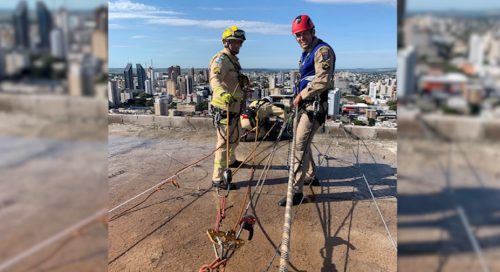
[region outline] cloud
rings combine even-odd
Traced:
[[[135,35],[130,38],[135,39],[142,39],[147,38],[150,36],[140,35]]]
[[[267,35],[290,35],[289,24],[280,24],[256,21],[234,20],[199,20],[183,18],[179,15],[183,14],[173,11],[166,11],[154,6],[132,2],[129,0],[118,0],[109,2],[109,20],[126,19],[142,19],[146,24],[176,26],[188,26],[204,28],[223,29],[231,25],[236,25],[249,33],[257,33]],[[222,10],[225,8],[219,8],[215,7],[214,9]]]
[[[221,42],[221,40],[216,38],[205,38],[193,36],[179,36],[175,39],[182,41],[192,41],[201,42],[212,43],[216,43]]]
[[[234,20],[200,20],[186,19],[171,17],[166,17],[162,18],[149,19],[145,21],[149,24],[154,24],[174,26],[193,26],[207,28],[219,29],[223,29],[231,25],[236,25],[244,30],[248,33],[256,33],[268,35],[289,35],[290,33],[289,25],[263,22],[256,21]]]
[[[387,4],[396,6],[396,0],[304,0],[307,2],[323,4]]]
[[[109,25],[108,23],[108,27],[111,29],[124,29],[127,27],[123,25],[110,23]]]
[[[219,11],[223,11],[236,10],[236,8],[231,8],[215,7],[200,7],[201,10]]]
[[[142,19],[157,18],[163,15],[179,15],[183,13],[173,11],[169,11],[160,9],[154,6],[147,5],[140,3],[132,2],[129,0],[119,0],[113,1],[111,0],[108,7],[110,20],[117,19]]]

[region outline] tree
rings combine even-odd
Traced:
[[[396,111],[397,111],[397,101],[391,101],[387,102],[388,107],[389,105],[389,110]]]
[[[358,120],[354,120],[353,123],[354,125],[359,126],[365,126],[367,125],[363,122]]]
[[[200,108],[203,112],[203,110],[208,110],[208,101],[204,101],[200,104]]]
[[[370,126],[374,126],[376,122],[376,120],[372,118],[369,118],[368,121],[368,125]]]

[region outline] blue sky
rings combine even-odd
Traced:
[[[51,9],[55,7],[57,8],[64,5],[70,9],[91,9],[108,3],[108,0],[45,0],[46,5]],[[0,0],[0,9],[14,9],[18,4],[21,0]],[[37,0],[27,0],[29,8],[31,9],[35,8]]]
[[[472,1],[468,0],[438,0],[440,1],[432,0],[407,0],[407,11],[419,11],[423,10],[428,11],[446,11],[451,9],[466,10],[483,10],[500,9],[500,1],[496,0],[476,0]]]
[[[296,69],[301,50],[291,33],[291,22],[298,14],[309,14],[316,26],[317,36],[329,43],[335,50],[337,57],[337,68],[389,68],[396,67],[396,0],[285,0],[265,1],[261,0],[245,1],[215,1],[197,0],[187,1],[165,0],[160,1],[146,0],[109,0],[109,53],[109,68],[123,68],[128,62],[146,64],[152,59],[154,67],[167,67],[171,65],[179,65],[183,68],[194,67],[198,68],[207,67],[212,56],[222,49],[221,34],[225,27],[234,24],[245,30],[247,34],[247,39],[238,56],[243,68],[279,68]]]

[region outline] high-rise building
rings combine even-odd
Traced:
[[[416,61],[416,53],[414,48],[410,46],[406,48],[399,51],[397,59],[398,63],[397,76],[397,97],[405,97],[410,95],[414,93],[416,89],[415,71]]]
[[[478,70],[481,68],[484,62],[484,52],[485,47],[483,39],[480,35],[476,34],[472,34],[469,39],[469,62],[474,65],[475,69]]]
[[[289,85],[290,87],[294,87],[295,85],[295,81],[297,80],[298,72],[296,71],[291,71],[290,74],[290,78]]]
[[[145,90],[145,87],[146,73],[144,69],[141,64],[136,64],[136,68],[138,85],[138,89],[141,90]]]
[[[147,77],[153,82],[155,79],[155,75],[154,68],[151,66],[149,66],[147,70]]]
[[[147,94],[151,94],[152,96],[153,92],[153,91],[151,87],[151,81],[148,79],[146,79],[144,83],[145,87],[145,91]]]
[[[371,97],[372,101],[375,101],[377,93],[377,84],[373,82],[370,82],[369,87],[369,96]]]
[[[65,8],[61,8],[55,12],[54,15],[54,22],[56,27],[62,30],[63,44],[63,50],[65,53],[65,57],[69,50],[69,38],[70,34],[69,27],[69,22],[68,18],[69,18],[68,12]]]
[[[168,68],[167,73],[170,79],[172,79],[176,81],[178,76],[181,75],[181,70],[180,66],[176,65],[178,66],[172,66]]]
[[[23,0],[18,5],[13,15],[13,21],[15,32],[15,41],[17,47],[22,47],[28,49],[30,48],[29,31],[29,23],[28,12],[27,1]]]
[[[125,88],[127,90],[132,90],[134,89],[132,64],[130,63],[129,62],[124,70]]]
[[[284,84],[284,72],[280,71],[277,75],[277,77],[276,84],[280,86],[283,86]]]
[[[108,98],[109,104],[113,107],[118,107],[120,104],[120,92],[117,85],[117,82],[113,80],[109,80],[108,83]]]
[[[168,79],[166,83],[167,91],[168,94],[173,96],[175,97],[177,95],[176,90],[176,81],[175,81],[172,79]]]
[[[36,5],[37,13],[38,28],[40,39],[39,44],[39,48],[48,50],[50,47],[50,36],[53,24],[51,14],[44,2],[40,1],[38,1]]]
[[[271,74],[268,78],[269,84],[269,88],[270,90],[275,88],[276,86],[276,79],[274,73],[272,76]]]
[[[208,82],[209,78],[208,77],[209,74],[208,69],[203,69],[202,72],[205,82],[209,83]]]
[[[108,57],[108,36],[106,32],[99,30],[95,30],[92,34],[91,38],[92,46],[92,52],[95,57],[102,60],[105,63],[107,63]]]
[[[179,91],[178,95],[182,96],[186,96],[187,95],[187,91],[186,78],[184,77],[177,77],[177,85],[179,89],[178,89]]]
[[[339,88],[335,88],[335,89],[328,92],[328,115],[332,117],[334,120],[340,113],[340,108],[341,92]]]
[[[51,43],[50,41],[51,50],[51,54],[54,58],[63,59],[65,56],[65,50],[62,30],[57,28],[54,28],[51,32],[50,37]]]
[[[160,116],[168,116],[168,96],[160,96],[160,97],[155,99],[154,107],[155,109],[155,115]]]
[[[185,76],[186,84],[186,94],[189,95],[193,93],[193,77],[189,75],[187,75]]]
[[[95,92],[94,85],[94,79],[96,72],[96,65],[93,58],[88,54],[76,54],[69,57],[69,66],[67,78],[68,78],[69,91],[70,95],[75,96],[94,96]]]
[[[95,10],[94,15],[96,26],[96,30],[103,31],[101,32],[107,33],[108,31],[108,9],[106,6],[103,6],[99,7]]]
[[[490,65],[498,67],[499,65],[500,67],[500,40],[498,37],[491,42],[490,47],[488,58],[488,61]]]
[[[194,78],[195,72],[194,67],[192,67],[189,72],[189,75],[192,77],[190,78]]]
[[[406,0],[398,0],[397,3],[397,19],[398,39],[398,48],[402,47],[404,39],[403,37],[404,33],[403,29],[404,27],[403,23],[404,21],[405,14],[406,8]]]
[[[5,73],[10,76],[15,75],[19,73],[23,70],[29,67],[30,62],[29,61],[29,54],[27,49],[17,49],[10,52],[5,55]]]
[[[147,72],[147,77],[149,78],[150,82],[150,87],[154,94],[155,90],[154,88],[155,86],[155,74],[154,70],[152,66],[149,66]]]

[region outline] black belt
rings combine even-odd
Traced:
[[[221,118],[226,118],[227,116],[227,111],[216,107],[213,107],[213,114],[217,113],[220,114]],[[239,117],[240,114],[235,112],[229,112],[229,117],[232,119]]]

